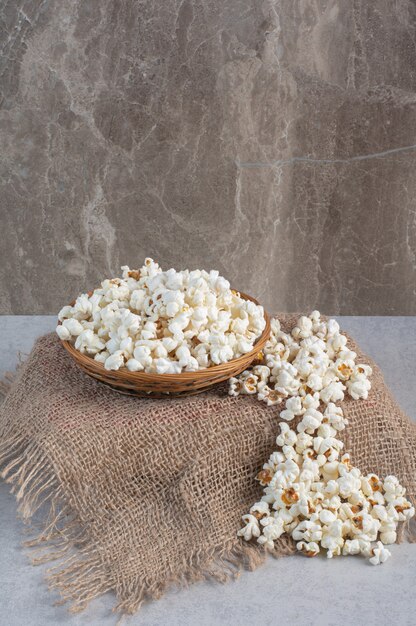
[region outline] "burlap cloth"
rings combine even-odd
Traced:
[[[81,610],[89,600],[111,589],[116,593],[119,611],[134,612],[145,599],[159,597],[169,585],[213,577],[223,582],[243,567],[254,568],[266,558],[263,549],[235,537],[241,525],[241,517],[261,495],[261,486],[253,479],[274,448],[278,430],[278,410],[250,397],[229,398],[225,384],[203,395],[183,399],[151,400],[122,396],[84,375],[65,352],[54,333],[39,339],[0,408],[0,465],[2,476],[13,485],[22,517],[29,521],[41,509],[41,533],[27,544],[35,547],[34,562],[56,559],[57,567],[50,573],[49,582],[75,610]],[[350,341],[362,360],[373,366],[372,389],[367,401],[346,400],[342,406],[350,423],[342,437],[356,464],[365,472],[373,471],[381,475],[396,474],[407,489],[411,499],[416,502],[416,429],[390,395],[379,369]],[[277,542],[274,556],[294,553],[294,544],[285,536]],[[279,316],[286,330],[294,326],[294,316]],[[415,536],[414,528],[406,529],[409,537]]]

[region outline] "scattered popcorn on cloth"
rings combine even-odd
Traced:
[[[308,355],[299,355],[297,373],[282,366],[286,359],[293,365],[297,343],[305,340],[310,355],[315,352],[308,335],[311,324],[292,315],[279,315],[279,339],[250,376],[240,378],[246,396],[228,396],[229,382],[194,397],[156,400],[127,397],[84,375],[64,349],[55,333],[39,339],[0,407],[0,473],[17,495],[21,516],[33,524],[34,561],[55,560],[49,583],[75,611],[83,609],[90,600],[111,589],[116,594],[118,611],[132,613],[146,600],[159,597],[170,585],[210,578],[225,582],[243,567],[254,569],[262,563],[269,552],[276,557],[301,552],[311,556],[319,552],[358,554],[369,545],[365,536],[375,538],[368,556],[374,564],[387,560],[389,544],[397,538],[415,539],[414,518],[408,520],[416,498],[416,426],[406,417],[388,391],[379,368],[349,338],[346,345],[334,325],[330,350],[313,378]],[[249,516],[242,532],[249,542],[237,536],[243,514]],[[345,524],[350,529],[341,546],[339,528]],[[326,370],[329,363],[339,371],[335,378]]]
[[[193,270],[177,271],[173,268],[163,272],[157,263],[148,257],[140,270],[132,270],[127,266],[122,266],[123,278],[106,279],[91,295],[83,294],[79,296],[73,306],[63,306],[58,316],[61,323],[56,328],[57,335],[63,340],[73,342],[77,350],[91,356],[108,370],[117,370],[126,366],[131,372],[142,371],[159,374],[177,374],[183,371],[194,371],[227,362],[253,350],[254,344],[266,326],[263,307],[241,297],[239,293],[231,289],[229,282],[216,271]]]
[[[229,395],[255,395],[270,406],[285,402],[285,409],[280,412],[280,418],[289,422],[300,416],[295,430],[285,422],[280,423],[281,432],[275,440],[280,450],[273,453],[257,477],[264,490],[264,495],[242,519],[245,525],[237,534],[247,541],[255,538],[259,544],[272,549],[276,540],[286,532],[297,542],[296,547],[309,557],[317,555],[323,547],[328,558],[340,555],[363,554],[375,565],[385,562],[392,553],[382,545],[396,543],[398,523],[411,520],[416,510],[405,496],[406,491],[395,476],[387,476],[384,481],[374,474],[362,475],[360,470],[352,465],[349,454],[342,454],[344,444],[337,436],[348,424],[342,409],[335,403],[344,400],[344,391],[354,400],[367,399],[371,384],[372,367],[363,363],[356,363],[357,353],[347,347],[347,337],[341,334],[336,320],[322,320],[319,312],[315,311],[308,317],[302,316],[289,334],[282,330],[278,319],[272,319],[270,338],[264,348],[264,364],[258,364],[229,381]]]

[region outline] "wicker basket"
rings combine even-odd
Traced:
[[[126,368],[114,371],[105,369],[103,364],[96,361],[91,357],[81,353],[68,341],[62,341],[63,346],[76,363],[85,373],[121,393],[142,397],[161,398],[169,396],[177,396],[194,395],[205,391],[214,385],[239,374],[253,363],[264,346],[270,334],[270,317],[264,312],[266,323],[264,331],[254,345],[253,350],[229,362],[192,372],[185,372],[178,374],[157,374],[142,372],[131,372]],[[242,298],[258,303],[255,299],[239,291]]]

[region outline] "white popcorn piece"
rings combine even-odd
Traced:
[[[322,523],[325,524],[329,524],[336,521],[337,517],[336,516],[333,512],[329,510],[323,509],[319,514],[319,518]]]
[[[296,339],[301,339],[309,337],[312,333],[313,323],[311,319],[305,316],[303,316],[298,319],[297,325],[292,331],[292,336]]]
[[[110,370],[118,370],[124,363],[124,357],[123,352],[119,350],[110,355],[106,360],[104,364],[105,369]]]
[[[213,346],[210,351],[211,361],[216,365],[227,362],[233,358],[233,350],[228,346]]]
[[[250,541],[254,537],[260,537],[260,530],[259,523],[257,519],[254,515],[248,514],[242,518],[245,523],[244,527],[238,531],[237,535],[243,537],[245,541]]]
[[[58,316],[59,321],[61,321],[61,322],[66,318],[70,318],[74,312],[73,307],[68,305],[69,306],[65,306],[59,311]]]
[[[384,546],[382,542],[378,540],[376,547],[373,548],[372,551],[373,556],[368,561],[373,565],[377,565],[383,563],[391,556],[391,552],[386,548]]]
[[[61,340],[63,341],[67,341],[71,338],[71,334],[67,327],[61,324],[56,327],[56,332]]]
[[[361,483],[360,479],[351,472],[340,476],[337,480],[339,487],[339,492],[342,498],[347,498],[351,496],[355,492],[359,490]],[[339,468],[341,468],[343,464],[339,464]]]
[[[371,385],[367,378],[362,374],[357,374],[359,375],[354,375],[346,382],[346,386],[349,394],[353,399],[357,400],[361,398],[366,399],[368,398],[368,393]]]
[[[288,399],[286,403],[286,408],[280,413],[280,417],[287,421],[291,421],[294,417],[303,414],[304,410],[300,396],[296,396]]]
[[[262,387],[260,383],[258,386],[258,399],[262,400],[269,406],[273,406],[277,405],[281,403],[285,396],[284,394],[276,390],[271,388],[264,384]]]
[[[71,336],[76,337],[80,335],[83,331],[84,329],[82,325],[77,319],[73,318],[68,318],[70,319],[64,319],[62,323],[62,326],[68,330],[71,335]]]
[[[333,319],[329,319],[327,323],[327,337],[331,337],[335,336],[339,333],[340,327],[338,323]]]
[[[293,446],[297,441],[297,437],[296,433],[292,430],[290,428],[287,423],[280,423],[280,427],[281,431],[280,435],[277,436],[276,441],[277,445],[281,447],[285,445],[289,446]]]
[[[101,351],[105,349],[105,345],[95,333],[90,329],[86,329],[81,332],[77,337],[75,344],[75,348],[82,353],[86,353],[92,355],[94,355]]]
[[[269,516],[270,515],[270,511],[269,506],[266,501],[262,501],[255,503],[250,509],[250,514],[255,516],[257,519],[261,519],[265,516]]]
[[[322,413],[321,413],[315,409],[309,408],[305,413],[302,419],[299,423],[297,427],[298,432],[300,433],[305,431],[310,434],[314,432],[321,424],[323,417]]]
[[[106,360],[110,355],[111,354],[107,351],[106,350],[99,352],[94,355],[94,360],[103,364],[104,364]]]
[[[339,381],[333,381],[328,384],[328,386],[320,391],[320,398],[325,404],[334,403],[338,401],[342,401],[344,398],[344,392],[345,386]],[[348,387],[346,388],[350,391]],[[357,397],[353,399],[358,399]]]
[[[296,542],[303,539],[307,541],[320,541],[322,537],[322,528],[321,524],[314,521],[304,520],[298,524],[292,532],[292,537]]]
[[[253,375],[249,376],[245,378],[241,381],[241,393],[245,394],[250,395],[256,394],[258,390],[257,383],[258,381],[257,376]]]
[[[92,304],[87,294],[82,294],[77,298],[73,307],[74,315],[78,320],[85,319],[89,317],[92,312]]]
[[[267,517],[263,517],[260,521],[261,526],[263,527],[262,532],[257,541],[262,545],[267,548],[272,549],[274,548],[274,541],[280,537],[284,533],[283,520],[279,517],[273,517],[269,516]]]
[[[342,551],[343,556],[344,555],[356,555],[361,553],[361,549],[360,542],[356,539],[347,539],[344,543]]]
[[[145,345],[138,345],[134,350],[133,354],[135,359],[143,366],[143,369],[149,368],[152,364],[153,360],[151,355],[151,351],[149,347]]]
[[[232,396],[236,397],[241,394],[242,383],[238,378],[234,377],[230,379],[229,380],[229,395]]]
[[[257,376],[258,380],[261,382],[267,383],[268,380],[270,376],[270,370],[267,366],[263,365],[255,365],[253,368],[253,375]]]
[[[320,549],[318,543],[313,541],[309,542],[301,541],[296,544],[297,550],[302,551],[305,556],[309,557],[313,557],[319,554]]]
[[[129,370],[130,371],[134,372],[141,371],[145,368],[144,367],[139,361],[134,358],[127,359],[126,366]]]
[[[344,417],[343,413],[342,408],[337,406],[333,403],[329,402],[324,412],[323,422],[328,424],[336,431],[340,431],[344,430],[346,425],[347,425],[347,421]]]
[[[383,530],[383,525],[381,525],[380,530],[380,540],[383,544],[388,545],[396,543],[397,539],[397,533],[395,529],[389,529]]]

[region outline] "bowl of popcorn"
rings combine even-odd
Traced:
[[[146,258],[143,266],[137,271],[123,265],[121,278],[104,279],[99,288],[83,294],[59,312],[56,331],[68,353],[87,374],[121,392],[140,396],[165,397],[171,395],[191,395],[199,393],[242,372],[257,359],[270,334],[270,320],[263,308],[254,298],[232,289],[229,282],[216,271],[190,270],[177,271],[173,268],[165,271],[152,259]]]

